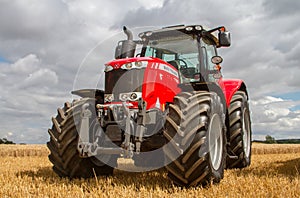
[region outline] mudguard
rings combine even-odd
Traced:
[[[248,95],[245,83],[242,80],[238,79],[221,79],[219,83],[223,90],[226,100],[227,107],[231,106],[230,105],[230,102],[232,98],[236,91],[241,90],[245,92],[248,98]]]

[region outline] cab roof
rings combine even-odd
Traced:
[[[164,27],[161,29],[159,29],[151,31],[141,32],[138,36],[143,40],[159,40],[168,38],[181,37],[188,37],[200,35],[204,35],[210,38],[218,45],[218,40],[211,32],[204,29],[203,26],[199,25],[176,25],[174,26],[170,26]]]

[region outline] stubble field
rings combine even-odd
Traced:
[[[204,188],[200,187],[187,189],[174,186],[167,177],[166,171],[162,169],[155,171],[140,173],[125,172],[119,170],[115,170],[114,175],[109,177],[100,177],[88,179],[76,179],[72,180],[60,178],[53,173],[52,166],[47,157],[48,153],[46,146],[42,145],[0,145],[0,197],[108,197],[198,197],[300,197],[300,145],[275,145],[253,144],[253,149],[252,162],[251,166],[242,170],[235,169],[231,170],[226,170],[224,177],[220,184],[214,185]],[[119,160],[119,166],[134,166],[125,160]]]

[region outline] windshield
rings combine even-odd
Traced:
[[[197,73],[200,73],[199,68],[198,50],[197,39],[194,37],[189,35],[183,34],[182,36],[176,37],[168,37],[155,40],[150,40],[145,50],[145,56],[154,57],[159,58],[169,63],[175,67],[179,71],[182,81],[193,81]]]

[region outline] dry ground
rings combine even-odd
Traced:
[[[16,145],[12,146],[0,145],[0,197],[88,197],[177,197],[300,197],[300,145],[274,145],[254,144],[253,149],[252,163],[250,167],[242,170],[226,170],[224,178],[219,185],[212,185],[207,188],[193,188],[187,189],[174,186],[167,178],[166,172],[163,169],[144,173],[130,173],[116,170],[114,176],[93,178],[86,180],[77,180],[61,179],[53,173],[51,164],[47,157],[48,151],[44,145]],[[124,162],[119,166],[133,166]]]

